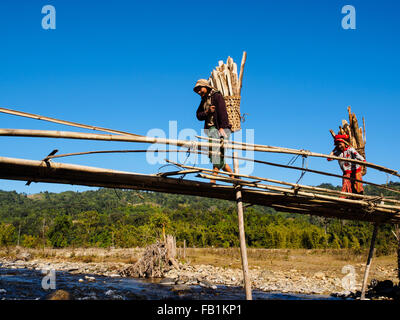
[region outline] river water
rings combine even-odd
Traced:
[[[109,277],[94,275],[73,274],[66,272],[56,271],[55,276],[55,282],[56,289],[62,289],[72,293],[75,299],[82,300],[159,300],[163,299],[176,300],[241,300],[245,298],[243,288],[218,285],[217,289],[205,288],[198,285],[187,286],[185,290],[175,290],[179,288],[172,285],[166,285],[158,284],[159,280],[146,280],[130,278]],[[42,288],[42,279],[46,276],[39,271],[28,269],[18,269],[0,268],[0,300],[41,300],[54,290],[50,288],[46,290]],[[253,290],[253,299],[266,300],[338,300],[338,298],[320,295],[290,294],[271,292],[265,292],[257,290]],[[89,281],[85,277],[94,277],[95,281]],[[85,280],[80,282],[80,279]]]

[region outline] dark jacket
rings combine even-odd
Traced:
[[[211,105],[215,105],[214,119],[215,125],[217,129],[223,128],[227,128],[231,129],[231,125],[229,122],[225,101],[223,97],[219,91],[212,91],[206,95],[208,96],[202,97],[201,102],[198,108],[196,113],[197,119],[201,121],[205,121],[204,128],[207,129],[207,115],[204,110],[204,103],[206,103],[207,98],[211,96]]]

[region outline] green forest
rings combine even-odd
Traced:
[[[234,202],[199,197],[126,190],[101,188],[95,191],[51,193],[46,192],[30,195],[14,192],[0,191],[0,246],[20,245],[26,247],[52,247],[56,248],[69,247],[141,247],[154,242],[160,236],[164,227],[167,234],[173,234],[176,238],[178,246],[182,246],[184,239],[188,247],[239,247],[236,206]],[[246,240],[249,247],[258,248],[335,248],[351,248],[358,250],[368,247],[373,227],[370,223],[333,219],[304,215],[277,212],[271,208],[258,206],[246,206],[245,211],[245,220]],[[377,241],[377,252],[388,254],[396,250],[397,246],[392,225],[380,225]],[[380,195],[383,190],[366,185],[365,190],[367,194]],[[399,194],[383,191],[383,195],[399,198]],[[400,189],[400,183],[390,183],[390,187]],[[338,188],[324,183],[321,187]]]

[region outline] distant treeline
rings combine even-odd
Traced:
[[[127,247],[144,246],[153,242],[160,236],[164,227],[166,233],[176,235],[177,245],[182,245],[185,239],[188,247],[239,247],[236,207],[234,202],[190,196],[124,190],[100,189],[95,191],[51,193],[46,192],[29,196],[12,192],[0,191],[0,246],[18,245],[29,247],[51,246],[56,247]],[[368,247],[372,233],[372,227],[370,223],[325,218],[296,214],[280,213],[270,208],[258,206],[250,206],[245,209],[245,228],[248,247],[263,248],[352,248],[358,250]],[[377,250],[384,254],[392,252],[396,249],[396,241],[391,231],[394,227],[390,225],[381,225],[377,241]],[[382,190],[374,187],[366,186],[366,193],[380,195]],[[392,188],[400,189],[400,183],[389,183]],[[399,198],[397,194],[382,192],[386,195]],[[329,184],[323,184],[323,187],[336,188]]]

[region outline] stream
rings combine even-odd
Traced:
[[[56,271],[55,276],[55,289],[61,289],[70,292],[76,300],[162,300],[166,299],[171,300],[241,300],[245,299],[243,288],[220,285],[215,289],[208,288],[198,285],[184,286],[160,284],[160,279],[147,280],[131,278],[114,277],[110,277],[88,274],[74,274],[62,271]],[[46,290],[42,288],[42,280],[46,275],[37,270],[21,268],[16,269],[0,267],[0,300],[44,300],[48,294],[54,291],[50,288]],[[293,294],[274,292],[265,292],[258,290],[253,290],[253,299],[262,300],[340,300],[342,299],[329,296],[318,295]]]

